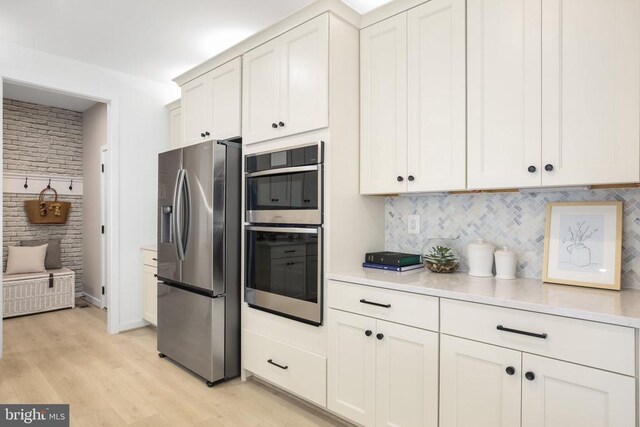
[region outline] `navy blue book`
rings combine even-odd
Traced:
[[[414,270],[422,268],[422,264],[416,264],[405,266],[396,266],[381,264],[373,263],[369,263],[365,262],[362,267],[368,268],[379,269],[383,270],[401,272]]]

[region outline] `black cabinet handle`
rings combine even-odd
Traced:
[[[156,274],[152,275],[156,278],[159,276]]]
[[[158,261],[158,259],[156,258],[152,258],[152,261]]]
[[[398,182],[401,182],[405,179],[401,176],[398,176],[397,179]]]
[[[365,299],[360,299],[360,303],[376,306],[385,308],[389,308],[392,306],[389,304],[384,304],[373,302],[368,301]]]
[[[205,131],[205,136],[210,136],[210,133],[207,131]]]
[[[538,338],[543,339],[545,339],[549,336],[545,333],[540,333],[542,334],[513,329],[505,327],[502,325],[498,325],[496,328],[497,330],[507,332]]]
[[[529,371],[525,373],[525,378],[530,381],[533,381],[535,378],[535,374],[533,372]]]
[[[413,182],[415,179],[413,175],[409,175],[408,178],[409,181]]]
[[[201,137],[204,138],[205,137],[205,133],[201,133]]]
[[[549,172],[553,171],[554,168],[552,164],[546,164],[545,167],[545,171]]]
[[[382,340],[384,337],[385,336],[381,333],[378,333],[376,336],[376,337],[378,340]]]
[[[295,250],[285,250],[284,253],[294,253],[297,251]]]
[[[366,330],[365,333],[366,336],[368,337],[372,335],[372,331],[370,330]]]
[[[278,124],[274,122],[274,124],[273,122],[271,126],[273,126],[271,127],[275,129],[278,128]]]
[[[532,165],[531,164],[528,168],[528,172],[531,173],[535,173],[537,169],[536,166]]]
[[[507,367],[505,371],[506,371],[507,374],[511,376],[515,374],[515,368],[510,366],[508,367]]]
[[[304,199],[304,203],[309,203],[312,201],[309,199]]]
[[[285,123],[281,121],[278,123],[279,127],[284,127],[285,125]]]
[[[274,363],[272,359],[268,359],[267,361],[268,363],[273,365],[284,370],[288,369],[288,366],[284,366],[279,364],[275,362]]]

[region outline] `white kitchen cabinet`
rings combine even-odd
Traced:
[[[522,427],[564,427],[568,426],[597,427],[615,426],[620,427],[636,427],[635,408],[636,403],[635,384],[634,378],[524,353],[523,358],[522,401]]]
[[[182,111],[180,106],[172,109],[169,111],[170,117],[170,149],[174,149],[178,148],[182,146],[183,131],[182,126]]]
[[[323,14],[246,53],[243,57],[243,143],[253,143],[322,128],[328,127],[328,62],[329,18],[328,14]]]
[[[541,184],[541,0],[467,0],[467,79],[468,125],[467,145],[468,157],[467,184],[470,189],[534,187]]]
[[[438,337],[437,333],[354,314],[330,309],[329,322],[328,408],[357,423],[369,426],[423,426],[436,427],[438,416]]]
[[[157,327],[157,252],[150,249],[143,249],[142,252],[143,260],[142,273],[143,295],[143,319]]]
[[[450,336],[442,335],[440,345],[440,427],[464,427],[468,426],[485,427],[505,427],[520,426],[521,414],[521,352]]]
[[[466,164],[465,41],[465,0],[434,0],[361,30],[361,194],[380,194],[465,189]]]
[[[542,186],[636,182],[640,180],[640,76],[640,0],[542,0],[542,167]]]
[[[182,86],[183,143],[186,146],[213,139],[223,139],[241,136],[241,58],[237,58],[189,82]]]

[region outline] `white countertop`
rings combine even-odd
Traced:
[[[626,326],[640,328],[640,290],[630,289],[620,291],[606,290],[543,283],[537,279],[528,279],[504,280],[492,278],[473,278],[464,273],[438,274],[422,270],[400,273],[359,267],[349,271],[328,274],[328,279],[433,296],[500,306]]]

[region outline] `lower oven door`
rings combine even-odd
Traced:
[[[250,306],[314,325],[320,325],[322,321],[322,227],[316,227],[274,227],[246,226],[246,243],[245,300]]]

